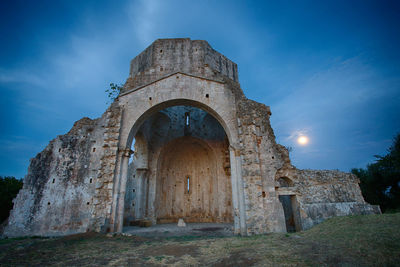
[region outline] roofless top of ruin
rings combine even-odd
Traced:
[[[131,90],[137,88],[174,73],[181,72],[213,80],[221,81],[227,78],[238,83],[238,76],[237,65],[223,55],[212,48],[206,40],[192,40],[189,38],[178,38],[176,39],[159,39],[155,41],[141,53],[132,60],[130,66],[130,72],[129,77],[124,87],[124,91]]]

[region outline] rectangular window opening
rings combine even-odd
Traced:
[[[190,176],[187,176],[187,193],[190,193]]]
[[[188,112],[186,113],[185,114],[185,125],[188,126],[190,125],[190,113]]]

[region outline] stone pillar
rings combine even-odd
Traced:
[[[117,232],[122,232],[123,228],[124,206],[125,202],[125,198],[126,186],[128,175],[128,168],[130,155],[134,152],[129,148],[128,148],[121,150],[121,168],[119,182],[119,189],[117,195],[117,201],[116,214],[115,218],[116,218],[114,230]]]
[[[155,212],[156,194],[156,182],[157,176],[153,174],[154,175],[150,175],[150,170],[148,170],[146,174],[146,181],[148,182],[147,191],[148,189],[147,200],[147,219],[151,220],[153,225],[157,224]]]
[[[247,231],[245,214],[244,195],[242,176],[242,172],[241,159],[239,150],[234,148],[235,147],[229,146],[230,154],[231,171],[232,197],[232,202],[234,210],[234,233],[239,234],[243,236],[247,236]]]
[[[136,171],[136,178],[135,176],[136,182],[136,187],[135,204],[135,220],[142,219],[142,207],[141,202],[142,188],[142,184],[143,180],[140,173]]]
[[[121,164],[123,156],[123,152],[122,154],[120,149],[117,154],[117,158],[115,168],[113,192],[112,201],[111,215],[110,222],[110,226],[109,230],[114,233],[116,230],[117,215],[118,215],[117,211],[118,205],[118,201],[120,185],[120,174]]]
[[[143,219],[146,215],[145,213],[146,209],[147,195],[147,186],[148,182],[147,181],[147,177],[148,169],[137,169],[136,172],[136,176],[137,182],[136,191],[135,214],[135,220],[139,219]]]

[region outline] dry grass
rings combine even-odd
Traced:
[[[179,266],[330,266],[393,266],[400,265],[400,213],[393,214],[340,217],[331,219],[305,232],[290,234],[272,234],[249,237],[228,237],[221,238],[193,237],[189,236],[173,238],[157,238],[127,237],[123,236],[109,237],[99,234],[89,234],[75,235],[62,238],[25,238],[0,240],[0,266],[41,266],[45,265],[60,266],[158,266],[162,265]]]

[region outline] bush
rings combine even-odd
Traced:
[[[13,205],[12,201],[16,196],[21,188],[23,184],[22,179],[17,179],[14,177],[4,177],[0,176],[0,222],[2,222],[8,218],[10,211],[13,207]]]
[[[389,148],[387,156],[376,156],[376,163],[368,164],[366,169],[352,169],[352,173],[356,175],[360,178],[360,186],[365,200],[371,204],[380,205],[382,211],[385,212],[400,210],[400,133],[394,138],[392,146]]]

